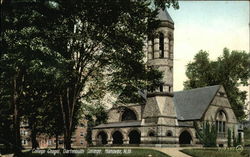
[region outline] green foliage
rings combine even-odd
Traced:
[[[5,126],[10,122],[15,125],[15,129],[9,128],[15,135],[13,139],[20,142],[18,135],[19,119],[23,118],[28,120],[34,136],[45,133],[51,136],[60,134],[64,132],[64,140],[66,148],[70,150],[71,144],[71,136],[82,113],[81,110],[85,104],[95,104],[96,101],[102,100],[107,92],[119,93],[127,86],[143,89],[148,88],[154,88],[159,82],[161,74],[157,71],[152,69],[147,69],[143,60],[144,56],[143,47],[145,39],[158,27],[159,21],[155,20],[158,8],[172,5],[178,9],[178,3],[174,0],[155,0],[155,9],[149,9],[150,1],[128,1],[130,0],[118,1],[109,0],[103,1],[78,1],[66,0],[46,1],[42,0],[32,1],[23,2],[17,1],[3,1],[3,23],[1,40],[3,53],[1,53],[0,67],[1,71],[1,88],[0,92],[1,96],[0,100],[6,107],[0,110],[3,114]],[[102,122],[108,117],[104,112],[100,111],[101,115],[91,110],[85,115],[91,116],[90,112],[97,116],[96,124]],[[15,106],[18,112],[15,115],[17,120],[13,121],[8,119],[13,115],[12,111]],[[18,84],[14,87],[14,81]]]
[[[236,116],[239,120],[243,119],[245,116],[244,110],[244,106],[246,98],[246,91],[240,91],[238,87],[241,85],[245,86],[248,84],[247,82],[250,77],[250,54],[243,51],[229,51],[226,47],[223,51],[223,55],[215,61],[209,61],[209,54],[205,51],[201,51],[194,56],[194,61],[188,64],[187,67],[186,76],[188,77],[188,81],[184,82],[185,89],[189,89],[207,86],[214,85],[223,85],[227,94],[230,103]]]
[[[217,135],[216,125],[207,121],[206,121],[201,124],[201,128],[199,127],[197,122],[194,122],[194,125],[197,135],[198,138],[205,148],[206,147],[216,147],[216,143]]]
[[[233,136],[232,134],[233,138],[233,146],[236,147],[237,145],[237,138],[235,137],[235,133],[233,129]]]
[[[231,140],[232,137],[230,128],[228,128],[227,140],[228,146],[229,147],[233,146],[231,144],[231,142],[232,138]]]
[[[249,146],[250,142],[250,129],[247,127],[245,127],[244,130],[244,144],[245,146]]]
[[[16,90],[17,99],[15,104],[18,108],[18,119],[27,120],[29,124],[29,128],[31,132],[32,145],[36,143],[35,139],[37,135],[44,133],[51,135],[52,130],[62,133],[62,124],[57,122],[62,119],[59,112],[58,115],[58,102],[56,99],[54,84],[55,85],[54,75],[58,74],[56,68],[59,64],[58,60],[52,50],[48,48],[49,41],[44,34],[43,24],[45,23],[44,18],[36,8],[40,6],[42,7],[40,3],[30,5],[28,0],[27,3],[5,3],[3,13],[5,15],[3,19],[3,34],[1,37],[3,51],[0,62],[1,70],[1,93],[2,104],[6,105],[5,109],[9,110],[7,117],[15,114],[11,112],[13,105],[9,103],[11,100],[12,90]],[[16,78],[17,82],[17,88],[13,89],[12,84],[6,83]],[[10,125],[3,130],[9,130]],[[9,133],[14,131],[11,127]],[[58,128],[56,124],[60,124]],[[11,122],[13,125],[14,121]]]
[[[108,120],[108,116],[107,109],[104,108],[103,105],[99,105],[93,106],[93,105],[91,106],[86,106],[85,109],[88,113],[85,114],[85,117],[87,121],[87,133],[85,137],[85,138],[89,145],[93,144],[92,143],[92,133],[93,127],[94,127],[100,124],[104,123]]]

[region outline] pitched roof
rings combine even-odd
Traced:
[[[216,86],[211,86],[189,90],[174,92],[174,102],[176,109],[177,116],[178,120],[190,120],[201,119],[203,114],[206,110],[216,94],[220,87],[220,85],[214,85]]]
[[[164,10],[160,9],[158,14],[157,17],[160,21],[167,21],[171,23],[174,23],[172,19],[167,11],[168,10]]]

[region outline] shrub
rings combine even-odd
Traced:
[[[197,122],[194,123],[194,125],[197,135],[198,138],[205,148],[206,147],[216,147],[217,131],[215,124],[213,123],[210,124],[208,121],[202,123],[202,129],[199,128]]]

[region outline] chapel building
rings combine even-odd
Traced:
[[[163,72],[162,84],[156,91],[147,91],[147,99],[145,103],[141,104],[136,103],[123,105],[117,104],[110,109],[108,114],[109,116],[107,123],[99,125],[93,128],[92,136],[93,144],[96,145],[127,145],[150,146],[171,146],[194,145],[199,145],[200,142],[196,135],[196,131],[194,127],[194,122],[200,124],[205,121],[213,122],[217,127],[217,142],[218,146],[227,146],[227,129],[234,131],[235,135],[243,136],[242,129],[237,126],[239,126],[235,115],[229,102],[223,86],[219,85],[211,86],[189,90],[176,92],[173,92],[173,59],[174,54],[173,50],[174,40],[174,23],[167,11],[160,10],[158,16],[158,17],[161,22],[159,27],[156,31],[157,35],[154,39],[149,39],[146,44],[147,48],[147,67],[155,68]]]

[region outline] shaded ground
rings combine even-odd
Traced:
[[[188,154],[193,156],[194,157],[248,157],[248,152],[243,153],[239,152],[238,152],[235,150],[216,149],[186,149],[182,150],[182,151]]]

